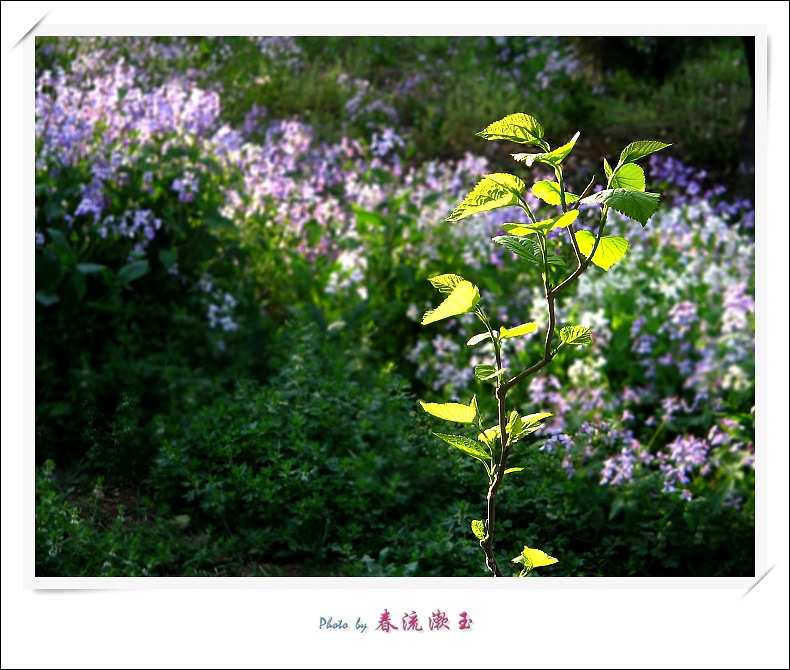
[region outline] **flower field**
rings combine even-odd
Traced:
[[[493,402],[473,368],[492,361],[491,345],[466,346],[474,331],[472,315],[426,327],[419,323],[436,298],[427,279],[448,271],[473,281],[501,323],[543,322],[545,309],[539,272],[491,240],[509,223],[530,223],[506,207],[449,224],[445,219],[485,173],[512,172],[530,184],[551,174],[513,163],[503,146],[473,136],[490,122],[520,110],[537,116],[558,145],[581,130],[577,149],[566,161],[568,189],[580,194],[593,174],[604,184],[602,161],[633,140],[658,139],[674,145],[643,162],[651,190],[661,193],[661,206],[644,228],[612,211],[608,230],[631,243],[625,259],[607,271],[593,266],[557,303],[558,319],[592,328],[591,346],[562,348],[548,368],[511,393],[518,410],[555,415],[511,456],[522,469],[501,491],[499,551],[510,558],[528,541],[560,560],[535,576],[741,576],[754,574],[754,442],[755,366],[754,207],[727,165],[710,160],[711,143],[722,143],[718,155],[737,166],[737,145],[748,77],[737,37],[688,56],[649,96],[623,71],[592,78],[582,50],[558,38],[223,38],[36,38],[36,571],[45,576],[483,576],[485,568],[469,526],[486,504],[474,462],[430,435],[435,426],[416,401],[479,401],[481,412],[495,413]],[[541,356],[543,334],[539,331],[506,343],[503,366],[523,370]],[[716,101],[703,86],[692,96],[681,85],[697,77],[716,86]],[[528,190],[525,198],[539,219],[549,208]],[[620,121],[628,94],[647,102],[632,103],[631,126]],[[582,205],[578,221],[590,229],[594,210]],[[572,246],[553,230],[563,256]]]

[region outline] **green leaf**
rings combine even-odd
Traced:
[[[480,299],[479,289],[468,281],[464,280],[455,287],[450,294],[436,309],[428,311],[424,316],[421,325],[426,325],[453,316],[465,313],[473,309],[478,303]]]
[[[100,272],[106,268],[106,265],[87,263],[85,264],[79,264],[76,266],[78,271],[84,274],[92,274]]]
[[[445,220],[450,221],[457,221],[477,213],[488,211],[507,206],[518,205],[519,197],[526,187],[525,183],[521,179],[514,175],[503,173],[493,173],[485,176],[453,211]]]
[[[178,258],[178,251],[171,249],[160,249],[158,253],[158,257],[160,262],[166,270],[170,270],[171,267],[177,262]]]
[[[493,446],[496,439],[498,439],[500,435],[500,428],[498,425],[487,429],[483,432],[478,435],[478,440],[487,444],[490,446]]]
[[[658,141],[652,140],[642,140],[630,144],[625,147],[621,153],[618,167],[624,164],[634,162],[646,156],[673,145]]]
[[[480,364],[475,367],[474,374],[481,381],[485,381],[493,379],[502,375],[506,372],[506,368],[497,369],[493,366],[485,364]]]
[[[533,117],[523,113],[516,113],[507,116],[500,120],[491,124],[475,135],[488,140],[506,140],[522,144],[543,146],[544,129],[541,124]]]
[[[524,237],[520,237],[508,235],[491,238],[494,242],[507,248],[521,258],[542,268],[542,258],[539,245],[531,239]],[[548,251],[548,264],[562,267],[566,266],[565,261],[554,252]]]
[[[537,181],[532,188],[533,195],[546,203],[550,205],[557,206],[561,205],[561,193],[559,183],[555,181]],[[566,191],[565,195],[566,205],[577,201],[579,196]]]
[[[54,293],[42,290],[38,290],[40,291],[36,291],[35,296],[36,301],[46,307],[50,306],[59,302],[60,299],[58,295]]]
[[[508,474],[522,471],[525,469],[522,467],[514,467],[510,468],[507,468],[504,472],[504,474]]]
[[[420,400],[419,403],[426,412],[441,419],[461,423],[471,423],[475,421],[477,414],[477,408],[475,404],[466,405],[459,403],[427,403]]]
[[[622,188],[604,190],[584,198],[581,202],[583,204],[602,203],[632,219],[639,221],[645,227],[649,218],[657,211],[660,195],[655,193],[636,191]]]
[[[73,268],[76,265],[77,257],[63,233],[57,229],[53,228],[47,228],[47,232],[52,240],[54,248],[61,262],[64,266]]]
[[[533,154],[525,153],[512,154],[514,160],[525,163],[526,167],[532,167],[534,163],[542,163],[550,165],[555,168],[559,166],[564,159],[572,150],[580,134],[578,131],[568,143],[550,152]]]
[[[540,422],[553,414],[549,413],[537,413],[518,417],[518,413],[514,411],[511,415],[507,428],[509,436],[509,442],[513,444],[526,435],[533,433],[540,429],[544,425]]]
[[[510,415],[506,426],[506,430],[511,442],[515,441],[520,433],[523,427],[520,415],[517,410],[513,410]]]
[[[485,540],[486,533],[485,532],[485,525],[483,521],[479,520],[473,520],[471,523],[471,529],[474,535],[480,540]]]
[[[540,413],[535,413],[528,415],[522,416],[521,420],[523,424],[528,426],[536,423],[541,421],[546,418],[553,416],[553,413],[542,412]]]
[[[467,437],[433,432],[433,434],[446,442],[452,446],[464,452],[485,463],[491,460],[491,456],[475,441]]]
[[[520,555],[511,560],[512,562],[523,564],[526,572],[528,572],[535,568],[551,565],[558,562],[558,559],[550,556],[541,550],[537,549],[532,549],[525,545]]]
[[[511,338],[531,333],[537,330],[539,326],[535,323],[531,322],[525,324],[521,324],[512,328],[501,327],[499,335],[500,339]]]
[[[550,231],[556,228],[566,227],[575,221],[579,214],[579,210],[572,210],[572,211],[558,215],[549,219],[530,224],[521,224],[507,223],[502,226],[511,235],[521,236],[538,232],[545,235]]]
[[[148,260],[141,260],[131,262],[120,269],[117,274],[118,279],[124,284],[127,284],[145,275],[149,270],[149,264]]]
[[[639,191],[645,191],[646,184],[644,171],[641,166],[634,163],[627,163],[618,168],[610,182],[611,188],[622,188]]]
[[[467,346],[473,346],[487,339],[491,339],[491,335],[487,332],[485,332],[474,336],[467,341]]]
[[[629,243],[625,238],[617,236],[601,238],[592,260],[594,264],[606,271],[613,265],[622,259],[630,247]],[[588,231],[581,230],[576,232],[575,236],[581,252],[588,258],[595,242],[595,236]]]
[[[446,294],[450,294],[457,285],[464,281],[464,278],[455,274],[444,274],[429,279],[428,281],[440,292]]]
[[[563,344],[577,345],[581,346],[591,344],[591,333],[590,328],[586,328],[578,326],[567,326],[560,329],[559,334],[560,339]]]

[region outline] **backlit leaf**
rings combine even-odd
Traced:
[[[477,406],[467,405],[459,403],[428,403],[419,401],[424,411],[438,418],[459,423],[470,423],[474,422],[477,415]]]
[[[540,421],[553,415],[552,413],[542,412],[540,413],[534,413],[529,415],[525,415],[521,417],[522,423],[526,425],[530,425]]]
[[[581,200],[581,204],[601,203],[606,205],[628,217],[638,221],[644,226],[657,209],[659,204],[659,194],[631,190],[624,188],[602,190]]]
[[[531,322],[525,324],[521,324],[512,328],[501,327],[499,338],[501,339],[516,337],[534,332],[538,329],[538,324]]]
[[[545,234],[556,228],[566,227],[575,221],[579,214],[578,210],[572,210],[572,211],[558,215],[549,219],[530,224],[519,224],[507,223],[502,226],[511,235],[521,236],[537,232]]]
[[[479,289],[468,281],[464,280],[457,284],[450,294],[436,309],[428,311],[424,316],[421,324],[426,325],[448,317],[455,316],[472,310],[478,303],[480,299]]]
[[[527,167],[531,167],[536,163],[542,163],[550,165],[555,168],[559,166],[564,159],[572,150],[580,134],[578,131],[568,143],[552,151],[543,153],[524,153],[512,154],[514,160],[524,163]]]
[[[613,265],[622,259],[630,247],[629,243],[625,238],[617,236],[601,238],[592,260],[594,264],[606,271]],[[595,243],[595,236],[588,231],[577,231],[575,235],[581,252],[588,258]]]
[[[487,429],[483,432],[478,435],[478,440],[487,444],[490,446],[493,446],[495,440],[499,438],[500,434],[500,428],[498,425]]]
[[[560,329],[559,334],[561,341],[565,344],[576,345],[581,346],[591,344],[591,329],[578,326],[567,326]]]
[[[485,364],[480,364],[475,367],[474,375],[481,381],[487,381],[493,379],[502,375],[506,372],[506,368],[497,369],[493,366]]]
[[[514,467],[510,468],[507,468],[504,472],[504,474],[508,474],[522,471],[525,469],[522,467]]]
[[[625,147],[621,153],[618,167],[627,163],[631,163],[644,157],[668,147],[672,145],[663,142],[652,140],[642,140],[630,144]]]
[[[558,562],[558,559],[550,556],[543,551],[538,549],[532,549],[525,545],[520,555],[511,560],[512,562],[524,565],[525,571],[528,572],[535,568],[551,565]]]
[[[532,188],[533,195],[546,203],[550,205],[557,206],[561,205],[561,196],[559,183],[555,181],[537,181]],[[580,196],[565,191],[565,196],[566,204],[576,202]]]
[[[467,437],[437,433],[432,433],[436,436],[440,438],[452,446],[466,453],[483,462],[487,462],[491,460],[491,456],[475,441]]]
[[[499,208],[518,204],[520,195],[526,187],[525,183],[517,176],[505,173],[495,173],[484,176],[464,200],[460,202],[446,219],[448,221],[458,221],[474,214]]]
[[[474,535],[480,540],[485,540],[485,525],[483,521],[479,520],[473,520],[471,523],[471,529]]]
[[[473,346],[487,339],[491,340],[491,336],[488,332],[484,332],[474,336],[467,341],[467,346]]]
[[[639,191],[645,191],[646,184],[644,171],[641,166],[634,163],[626,163],[618,168],[611,180],[611,188],[622,188]]]
[[[532,116],[522,113],[517,113],[506,116],[502,119],[491,124],[475,135],[488,140],[505,140],[523,144],[541,146],[544,135],[544,130],[541,124]]]
[[[438,290],[442,293],[448,294],[452,292],[455,287],[461,282],[465,281],[463,277],[455,274],[443,274],[429,279],[428,281]]]

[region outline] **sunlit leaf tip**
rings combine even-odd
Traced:
[[[531,167],[536,163],[543,163],[551,166],[557,168],[570,153],[574,147],[580,134],[578,131],[568,143],[552,151],[540,153],[522,153],[512,154],[514,160],[524,163],[527,167]]]
[[[524,113],[513,113],[493,123],[475,135],[488,140],[504,140],[524,144],[541,146],[543,144],[544,130],[541,124],[533,117]]]
[[[477,408],[476,403],[470,403],[470,405],[466,405],[459,403],[427,403],[421,400],[419,402],[424,411],[438,418],[459,423],[473,423],[477,415]]]
[[[535,568],[551,565],[557,563],[558,559],[554,558],[542,550],[529,548],[528,546],[524,546],[524,548],[518,556],[512,559],[512,562],[524,565],[525,572],[528,572]]]
[[[457,221],[478,213],[488,211],[502,207],[516,205],[519,201],[519,197],[526,187],[525,183],[517,176],[505,173],[493,173],[483,177],[469,194],[460,202],[445,220],[450,222]]]
[[[507,328],[503,326],[500,331],[500,339],[512,338],[517,337],[534,332],[538,329],[537,323],[531,322],[529,323],[522,324],[512,327],[514,328]]]
[[[426,325],[452,316],[456,316],[472,310],[480,301],[479,288],[464,279],[457,283],[444,301],[436,308],[427,312],[421,321],[421,325]],[[439,290],[445,293],[446,291],[440,288]]]

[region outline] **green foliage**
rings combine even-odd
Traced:
[[[640,222],[644,228],[648,221],[658,208],[660,196],[656,193],[649,193],[623,188],[605,189],[585,198],[580,203],[585,204],[601,203],[615,210],[628,217]]]
[[[556,169],[574,148],[580,134],[577,132],[569,142],[552,151],[540,153],[522,153],[512,154],[513,159],[524,164],[528,167],[532,167],[536,163],[542,163],[550,166]]]
[[[591,330],[588,328],[577,326],[567,326],[560,329],[559,333],[560,339],[563,344],[578,345],[586,345],[591,343]]]
[[[422,325],[426,325],[446,318],[459,315],[474,310],[480,299],[479,289],[468,281],[463,280],[454,287],[448,296],[436,309],[428,311],[424,316],[422,321]]]
[[[630,246],[625,238],[618,236],[609,236],[607,237],[601,237],[592,259],[593,263],[604,270],[608,270],[616,263],[624,257]],[[576,240],[582,253],[589,258],[595,243],[595,236],[588,231],[580,230],[575,233]]]
[[[525,187],[524,181],[514,175],[502,173],[485,175],[466,198],[460,202],[446,220],[451,221],[457,221],[479,213],[517,204]]]
[[[500,120],[489,125],[482,131],[475,134],[487,140],[505,140],[528,145],[545,146],[544,138],[544,130],[541,124],[532,116],[522,113],[515,113],[507,116]]]
[[[658,208],[659,194],[645,192],[645,172],[633,162],[669,146],[661,141],[642,141],[629,144],[623,151],[615,170],[603,159],[609,188],[585,198],[566,198],[562,163],[575,147],[579,132],[566,144],[552,151],[544,138],[544,127],[531,115],[517,113],[497,121],[478,134],[485,139],[508,140],[540,147],[544,152],[512,154],[513,158],[529,167],[541,163],[552,166],[557,182],[541,180],[533,188],[533,193],[544,201],[561,207],[560,214],[539,222],[521,194],[527,186],[519,177],[502,173],[485,176],[445,220],[453,222],[480,212],[517,205],[532,222],[528,224],[506,223],[503,227],[508,235],[494,237],[493,242],[507,248],[520,258],[541,268],[542,291],[547,303],[547,336],[542,358],[511,378],[506,377],[507,368],[503,367],[501,345],[505,338],[532,333],[539,327],[533,322],[509,330],[504,325],[494,330],[482,305],[477,287],[456,275],[442,275],[429,281],[439,290],[450,295],[436,310],[427,313],[420,324],[424,326],[450,316],[456,316],[472,310],[485,327],[493,347],[494,364],[484,363],[475,365],[474,374],[480,382],[494,382],[498,425],[485,430],[476,402],[470,407],[456,403],[441,404],[420,402],[425,411],[438,417],[463,423],[477,422],[480,433],[478,439],[489,449],[488,454],[469,438],[439,433],[433,434],[483,462],[488,475],[486,535],[477,527],[476,533],[485,556],[485,563],[493,576],[503,576],[493,550],[496,497],[505,475],[518,470],[506,467],[510,451],[518,440],[540,429],[541,420],[552,415],[546,412],[523,416],[513,409],[505,423],[507,393],[515,385],[549,364],[563,345],[583,346],[592,344],[591,329],[578,326],[565,326],[558,330],[559,343],[552,349],[556,321],[555,302],[557,293],[573,283],[588,267],[579,256],[579,251],[605,271],[622,259],[629,247],[628,241],[618,236],[603,237],[609,207],[645,225]],[[566,229],[576,246],[577,268],[557,284],[552,281],[552,266],[563,268],[567,265],[557,253],[551,250],[548,235],[553,229]],[[596,235],[585,230],[573,231],[573,225],[581,215],[578,209],[568,210],[569,201],[584,204],[603,203]],[[521,555],[514,560],[524,566],[520,576],[526,576],[534,567],[550,565],[558,561],[542,551],[525,547]],[[477,334],[467,341],[470,346],[486,340],[486,334]],[[524,237],[534,234],[537,240]]]

